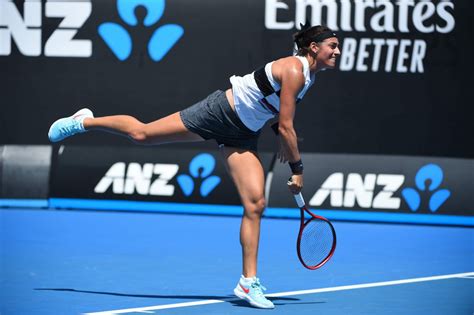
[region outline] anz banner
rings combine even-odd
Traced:
[[[222,159],[218,151],[202,152],[195,150],[172,150],[165,148],[132,148],[125,150],[115,147],[103,147],[61,146],[54,158],[52,166],[52,177],[50,194],[51,198],[64,198],[109,200],[150,201],[238,205],[240,202],[233,183],[227,175]]]
[[[236,189],[225,169],[224,162],[218,151],[185,150],[165,148],[136,147],[125,150],[121,147],[61,146],[56,148],[51,167],[50,192],[50,207],[79,209],[140,211],[235,215],[243,211]],[[357,221],[398,222],[463,225],[474,225],[471,182],[474,171],[474,161],[467,159],[366,155],[302,154],[305,165],[303,195],[310,208],[331,219]],[[299,211],[286,185],[290,172],[287,164],[274,163],[273,154],[265,153],[260,155],[267,181],[265,188],[267,203],[266,216],[279,217],[299,217]]]
[[[302,158],[305,164],[303,194],[310,208],[321,211],[322,216],[329,210],[331,217],[372,221],[372,217],[382,220],[393,218],[397,222],[395,215],[402,221],[411,219],[406,214],[413,215],[412,219],[421,217],[416,215],[433,215],[426,221],[435,220],[437,215],[444,219],[448,216],[473,216],[472,207],[472,189],[468,188],[471,184],[474,172],[474,160],[425,157],[363,155],[304,154]],[[287,188],[284,181],[288,178],[288,170],[286,165],[277,164],[274,171],[269,207],[289,208],[293,206],[293,200],[286,195]]]
[[[48,127],[56,119],[73,113],[86,105],[97,115],[130,114],[145,122],[149,122],[192,105],[217,89],[230,88],[229,76],[248,74],[267,62],[293,54],[292,36],[307,19],[313,24],[326,24],[339,34],[342,54],[335,70],[318,73],[316,83],[298,107],[295,124],[299,138],[305,138],[299,147],[303,152],[358,153],[464,157],[474,157],[473,148],[466,134],[470,134],[470,117],[467,113],[471,98],[469,59],[465,52],[473,51],[471,13],[474,9],[472,1],[466,0],[231,0],[222,1],[204,0],[0,0],[0,90],[2,97],[0,117],[0,144],[46,144]],[[123,145],[123,139],[88,134],[68,140],[70,144],[89,145]],[[264,130],[259,148],[269,151],[273,150],[274,140]],[[21,117],[21,124],[3,117]]]
[[[19,53],[24,56],[35,57],[43,56],[50,57],[89,58],[93,55],[94,40],[80,35],[87,27],[93,18],[93,2],[89,0],[66,1],[62,0],[49,0],[45,1],[35,0],[23,1],[1,0],[0,5],[3,30],[0,30],[0,55],[7,56],[12,55],[12,41],[14,41]],[[127,27],[135,27],[140,23],[137,19],[135,9],[141,6],[146,11],[146,18],[142,21],[144,27],[153,27],[163,15],[165,7],[165,1],[133,0],[117,0],[116,7],[119,17],[118,21],[105,21],[97,24],[97,33],[93,37],[99,36],[117,59],[124,61],[130,57],[133,46],[132,37]],[[154,61],[160,61],[183,35],[184,31],[182,26],[175,24],[164,24],[155,28],[149,40],[147,47],[150,58]],[[55,19],[61,21],[51,32],[51,21]],[[50,34],[46,38],[42,35],[46,29]],[[113,6],[113,1],[108,1],[107,5]],[[97,0],[96,5],[100,4]],[[96,6],[95,9],[101,9]]]

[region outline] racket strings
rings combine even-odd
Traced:
[[[329,223],[323,220],[313,219],[307,223],[302,232],[300,243],[300,253],[302,259],[307,266],[317,266],[322,262],[330,255],[334,240],[334,237],[332,229]]]

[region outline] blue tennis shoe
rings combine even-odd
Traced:
[[[84,118],[94,118],[92,111],[86,108],[83,108],[70,117],[67,117],[56,120],[51,126],[48,133],[49,140],[52,142],[58,142],[70,136],[80,133],[86,132],[86,131],[83,125]]]
[[[266,289],[260,282],[258,278],[254,277],[249,281],[248,281],[242,276],[239,282],[234,290],[234,294],[238,297],[249,302],[253,306],[258,308],[271,309],[275,307],[273,303],[265,297],[263,293]]]

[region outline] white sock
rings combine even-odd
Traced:
[[[84,128],[83,121],[85,117],[83,119],[82,116],[80,120],[79,120],[81,131],[84,132],[87,130]]]
[[[78,121],[83,132],[87,131],[84,127],[83,123],[86,118],[93,118],[93,116],[85,115],[81,115],[77,117],[76,116],[75,120]]]
[[[245,285],[248,285],[254,282],[256,277],[251,277],[247,278],[242,275],[241,276],[240,282]]]

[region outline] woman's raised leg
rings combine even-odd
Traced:
[[[125,115],[118,115],[102,117],[94,117],[93,112],[86,108],[83,108],[71,116],[58,119],[51,126],[48,132],[48,136],[51,142],[57,142],[73,135],[91,130],[101,130],[127,137],[138,144],[150,145],[154,145],[172,142],[178,142],[203,141],[204,139],[199,135],[188,130],[183,123],[179,112],[170,115],[149,123],[143,123],[131,116]]]
[[[203,141],[204,139],[198,135],[188,130],[182,122],[179,112],[173,114],[149,123],[143,123],[131,116],[123,115],[110,116],[93,118],[85,118],[83,122],[85,130],[101,130],[125,136],[129,138],[137,144],[154,145],[173,142],[180,142]]]

